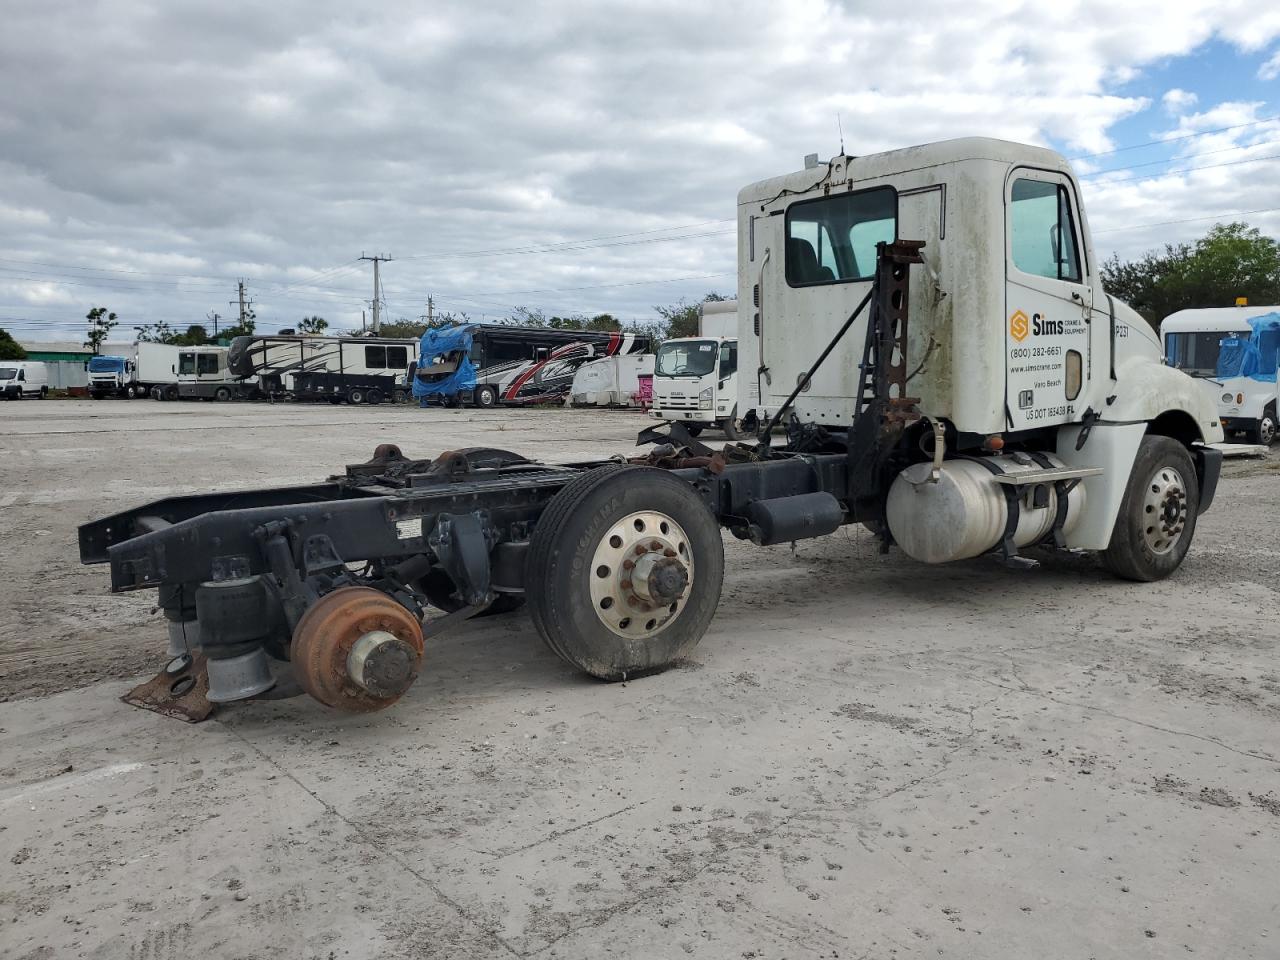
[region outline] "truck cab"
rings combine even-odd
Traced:
[[[737,300],[724,301],[709,301],[701,305],[699,316],[699,336],[667,340],[659,346],[654,366],[653,395],[649,416],[655,420],[680,422],[692,436],[707,428],[718,428],[731,439],[737,439],[740,416],[738,376]]]
[[[1242,434],[1251,442],[1268,446],[1276,440],[1278,420],[1277,356],[1280,352],[1280,306],[1250,307],[1243,305],[1235,307],[1191,309],[1174,312],[1160,324],[1166,362],[1196,379],[1217,411],[1226,434]]]
[[[126,396],[131,398],[136,391],[134,387],[135,373],[132,359],[122,356],[110,355],[92,356],[87,362],[85,367],[88,377],[88,389],[92,399],[101,399],[106,396]]]
[[[48,393],[47,365],[40,361],[0,361],[0,396],[7,400],[15,399],[20,400],[29,398],[44,399]]]

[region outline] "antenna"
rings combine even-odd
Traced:
[[[841,156],[845,155],[845,151],[840,113],[838,111],[837,116],[837,123],[839,135],[840,147],[840,154]]]

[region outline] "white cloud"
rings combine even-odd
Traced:
[[[1178,88],[1174,88],[1167,91],[1162,98],[1162,102],[1165,109],[1169,114],[1176,115],[1195,105],[1198,101],[1198,96],[1194,93]]]
[[[849,150],[858,154],[953,136],[983,134],[1064,146],[1068,153],[1097,153],[1117,147],[1113,127],[1150,106],[1122,85],[1214,38],[1252,52],[1280,38],[1280,5],[1257,0],[1091,1],[1014,10],[1003,0],[919,0],[905,22],[900,2],[753,1],[734,7],[648,0],[611,5],[575,0],[530,4],[392,0],[367,8],[329,0],[183,5],[141,0],[102,0],[70,20],[33,5],[6,12],[0,55],[0,258],[47,261],[40,283],[68,283],[76,308],[39,314],[78,322],[87,301],[106,302],[132,322],[199,320],[234,296],[236,276],[247,275],[265,327],[319,311],[337,325],[356,325],[371,283],[360,250],[391,252],[383,276],[392,314],[417,315],[428,292],[445,308],[492,314],[525,302],[559,312],[607,310],[626,317],[650,316],[652,304],[732,287],[732,278],[532,295],[502,293],[733,272],[735,251],[728,223],[687,231],[689,239],[540,254],[467,257],[469,251],[518,248],[732,218],[734,193],[747,182],[798,168],[806,152],[834,153],[840,113]],[[1125,231],[1099,235],[1128,250],[1159,236],[1191,236],[1199,225],[1132,232],[1135,224],[1280,204],[1270,166],[1262,163],[1125,183],[1112,174],[1087,181],[1092,221]],[[1178,119],[1170,137],[1258,119],[1259,104],[1197,104],[1193,92],[1178,88],[1162,99]],[[1182,166],[1263,155],[1261,126],[1176,143]],[[94,286],[85,266],[144,272]],[[28,305],[14,287],[0,292],[0,316]],[[1104,171],[1137,160],[1121,154],[1085,161]]]
[[[1280,50],[1277,50],[1270,59],[1263,63],[1260,67],[1257,74],[1258,78],[1264,81],[1270,81],[1280,78]]]

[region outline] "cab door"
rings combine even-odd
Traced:
[[[1027,168],[1014,168],[1006,183],[1006,422],[1010,431],[1078,421],[1092,399],[1092,382],[1106,376],[1094,363],[1090,322],[1093,285],[1085,258],[1078,203],[1073,182],[1063,174]]]

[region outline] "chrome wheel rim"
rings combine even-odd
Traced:
[[[1275,440],[1276,426],[1275,421],[1270,417],[1264,417],[1261,422],[1259,430],[1260,442],[1265,445],[1269,445]]]
[[[1176,548],[1184,532],[1188,515],[1186,485],[1179,471],[1171,466],[1162,466],[1153,473],[1146,484],[1142,514],[1144,542],[1150,551],[1157,555],[1167,554]]]
[[[682,527],[667,515],[654,511],[642,511],[627,515],[616,522],[605,532],[594,553],[588,574],[593,608],[601,623],[614,633],[625,638],[643,640],[657,635],[679,616],[690,596],[694,580],[694,564],[690,540]]]

